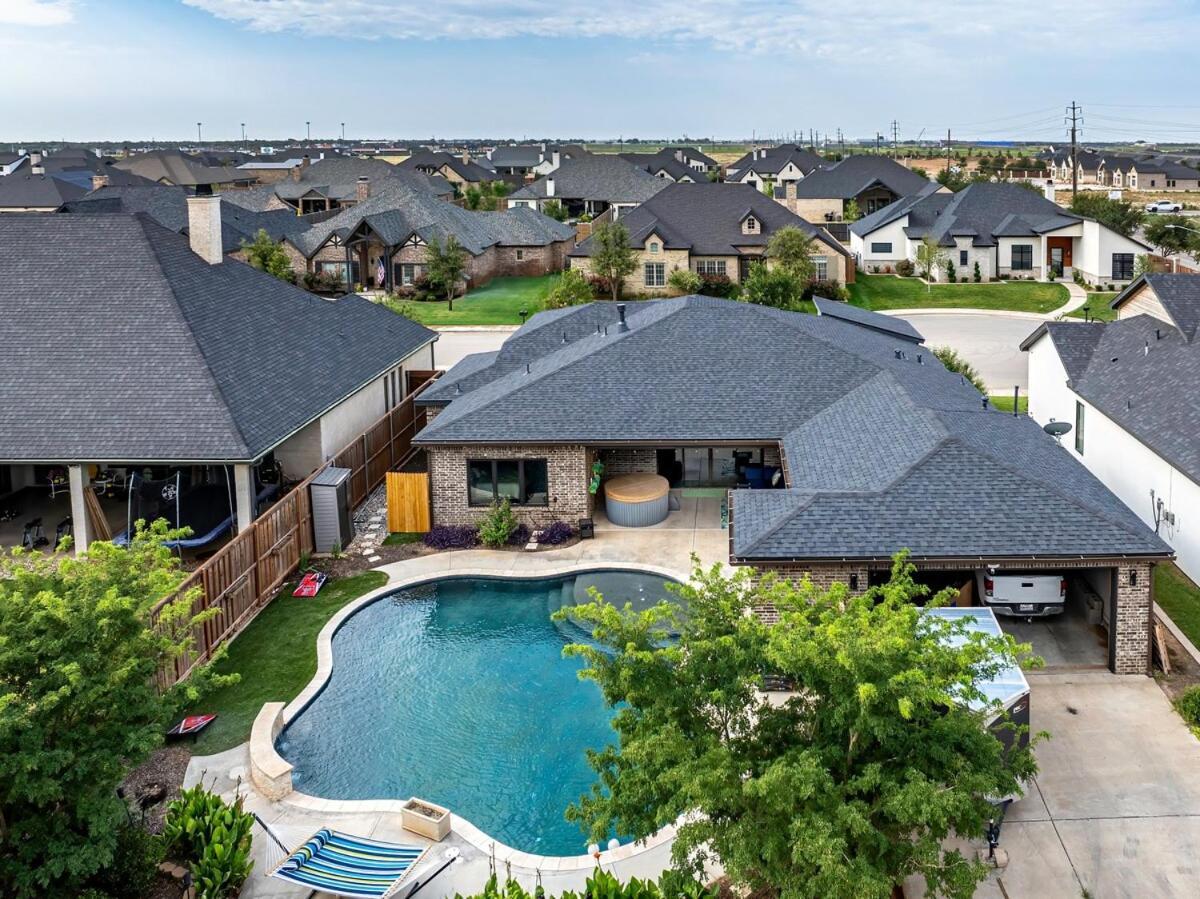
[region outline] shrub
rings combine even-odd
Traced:
[[[981,267],[977,259],[974,264],[973,275],[973,279],[975,283],[981,283],[982,279]]]
[[[612,296],[612,285],[609,279],[599,275],[593,274],[589,274],[587,279],[595,298],[607,298]]]
[[[687,295],[699,293],[704,280],[698,273],[689,269],[678,268],[672,271],[668,277],[668,284],[678,295]]]
[[[952,261],[948,260],[946,262],[946,273],[948,282],[953,283],[957,283],[957,274],[956,269]]]
[[[576,535],[575,529],[568,523],[564,521],[555,521],[543,530],[539,539],[539,543],[549,545],[557,545],[566,542]]]
[[[497,548],[505,545],[518,524],[516,517],[512,510],[510,500],[506,497],[501,503],[494,503],[480,524],[478,535],[481,542],[491,548]]]
[[[128,822],[119,830],[113,858],[109,865],[92,878],[90,884],[95,895],[117,899],[140,899],[149,894],[157,876],[157,869],[164,856],[163,841],[137,825]]]
[[[742,298],[749,302],[778,309],[793,309],[801,299],[806,286],[799,278],[780,266],[772,268],[762,263],[753,263],[750,268],[750,272],[743,285]]]
[[[521,546],[528,543],[531,535],[530,528],[525,523],[518,523],[509,536],[508,541],[508,545],[517,546]]]
[[[425,536],[423,542],[429,547],[440,550],[453,549],[463,549],[475,546],[479,538],[479,533],[476,527],[468,525],[443,525],[433,527]]]
[[[896,264],[896,274],[897,274],[903,277],[911,277],[915,271],[915,267],[912,261],[907,259],[903,259]]]
[[[665,871],[658,882],[633,878],[623,884],[611,873],[598,869],[587,878],[581,891],[564,891],[556,899],[718,899],[719,894],[716,889],[707,887],[688,874],[670,870]],[[502,885],[494,871],[481,891],[457,899],[545,899],[546,893],[540,885],[531,893],[510,877]]]
[[[163,829],[163,837],[169,852],[188,864],[193,875],[196,899],[223,899],[237,892],[248,876],[253,866],[251,855],[251,831],[254,820],[252,815],[243,810],[243,799],[239,796],[232,805],[198,785],[182,792],[180,798],[170,803]]]
[[[544,305],[548,309],[557,309],[587,303],[594,299],[593,289],[587,277],[582,271],[575,269],[567,269],[561,275],[547,294]]]
[[[822,298],[846,302],[849,298],[849,291],[836,281],[826,279],[824,280],[813,280],[805,286],[802,295],[802,300],[810,300],[815,296]]]
[[[1174,702],[1176,709],[1189,727],[1195,731],[1200,728],[1200,684],[1187,688]]]
[[[965,378],[982,394],[987,395],[986,386],[978,372],[973,366],[954,349],[948,346],[934,347],[932,353],[944,366],[949,371],[960,374]]]
[[[721,298],[736,298],[740,291],[739,287],[728,275],[718,274],[701,274],[701,285],[698,292],[703,295]]]

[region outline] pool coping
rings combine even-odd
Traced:
[[[254,722],[249,743],[250,777],[259,792],[272,801],[285,802],[308,811],[332,814],[399,814],[407,799],[331,800],[294,790],[290,776],[294,766],[275,751],[275,740],[279,733],[316,698],[331,677],[333,666],[332,640],[343,623],[362,608],[399,589],[451,578],[481,578],[505,580],[551,579],[591,571],[625,571],[651,574],[686,583],[691,574],[663,566],[594,560],[582,561],[528,571],[473,567],[415,573],[397,578],[347,604],[326,623],[317,636],[317,673],[290,703],[272,702],[264,704]],[[601,851],[596,855],[544,856],[506,846],[451,810],[451,832],[498,862],[533,871],[554,872],[591,871],[596,865],[628,860],[674,840],[677,826],[671,823],[645,839]]]

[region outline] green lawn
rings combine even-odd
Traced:
[[[1117,292],[1089,292],[1086,305],[1067,314],[1067,317],[1104,321],[1110,321],[1115,319],[1116,311],[1110,308],[1110,303],[1117,296]]]
[[[989,395],[989,400],[992,406],[999,411],[1011,413],[1013,410],[1013,397],[1010,393],[1003,395]],[[1018,412],[1021,414],[1028,414],[1028,396],[1023,395],[1019,397]]]
[[[1171,619],[1195,645],[1200,645],[1200,589],[1182,572],[1172,563],[1156,565],[1154,569],[1154,598]]]
[[[849,286],[852,304],[871,310],[887,310],[911,308],[945,308],[964,307],[1008,311],[1047,313],[1065,304],[1069,295],[1064,285],[1029,281],[1020,281],[956,284],[936,284],[928,287],[916,278],[900,278],[889,275],[873,275],[858,273],[855,282]]]
[[[371,571],[327,583],[318,596],[309,600],[291,596],[292,584],[287,586],[230,645],[227,656],[216,667],[220,673],[239,673],[241,678],[238,683],[219,690],[204,699],[192,713],[218,713],[218,718],[196,740],[194,753],[204,755],[227,750],[248,739],[252,723],[264,703],[271,701],[291,701],[316,673],[316,636],[332,615],[352,600],[386,583],[386,574]]]
[[[382,544],[386,546],[401,545],[411,544],[419,542],[423,539],[424,534],[418,533],[392,532],[387,535]]]
[[[446,302],[408,302],[407,306],[414,311],[414,318],[421,323],[432,326],[475,325],[521,325],[520,309],[526,309],[530,316],[543,309],[544,298],[559,275],[553,274],[547,276],[498,278],[483,287],[455,300],[453,311],[449,311]]]

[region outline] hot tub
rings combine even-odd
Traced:
[[[666,519],[669,509],[669,483],[665,477],[648,473],[637,473],[614,477],[605,482],[606,512],[609,521],[613,524],[628,527],[640,527],[654,525]]]

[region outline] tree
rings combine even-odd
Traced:
[[[936,179],[937,183],[949,189],[955,193],[967,186],[970,182],[962,172],[956,167],[948,169],[944,169],[937,174]]]
[[[448,236],[443,246],[436,237],[428,240],[426,258],[426,276],[433,290],[442,293],[447,300],[449,310],[453,311],[453,299],[458,290],[458,286],[466,271],[466,252],[462,248],[454,234]]]
[[[1150,218],[1144,229],[1144,234],[1147,241],[1159,248],[1161,255],[1168,256],[1186,252],[1197,244],[1197,235],[1190,229],[1194,228],[1189,219],[1178,215],[1161,215]]]
[[[766,251],[767,258],[775,262],[776,266],[783,269],[804,283],[815,279],[816,269],[811,257],[815,242],[814,238],[794,226],[786,226],[777,230],[769,239]]]
[[[590,260],[592,273],[605,280],[610,286],[613,302],[619,299],[625,277],[637,269],[637,260],[635,252],[629,245],[629,234],[624,225],[618,222],[607,222],[600,225],[594,230],[590,240],[593,248]]]
[[[679,295],[689,295],[699,293],[703,286],[703,279],[699,273],[687,268],[677,268],[670,273],[667,280],[669,286]]]
[[[1126,201],[1112,199],[1098,191],[1079,191],[1073,198],[1070,205],[1070,211],[1078,215],[1093,219],[1122,235],[1128,237],[1141,225],[1145,217],[1143,211]]]
[[[464,203],[466,209],[473,210],[480,210],[483,200],[483,193],[479,187],[473,185],[466,190],[464,194]]]
[[[0,895],[19,897],[74,894],[81,881],[110,864],[125,815],[115,790],[129,767],[140,764],[157,745],[174,717],[212,686],[231,682],[237,678],[211,676],[209,665],[194,671],[187,681],[163,692],[156,687],[155,674],[192,646],[192,628],[220,613],[215,609],[193,617],[191,594],[171,602],[159,613],[157,626],[151,626],[150,610],[159,599],[176,592],[186,575],[163,540],[184,535],[159,523],[137,531],[128,549],[97,541],[80,557],[11,551],[0,557]]]
[[[936,240],[930,236],[926,236],[916,250],[916,260],[917,266],[923,278],[928,281],[934,280],[937,267],[942,265],[945,259],[943,252]]]
[[[743,283],[740,297],[744,301],[786,310],[797,308],[802,298],[806,283],[782,266],[771,268],[762,263],[755,263],[750,266],[749,274]]]
[[[599,782],[567,812],[601,842],[612,832],[643,838],[670,823],[680,822],[671,855],[677,868],[694,873],[714,861],[732,878],[735,893],[762,893],[788,899],[885,899],[908,874],[924,875],[930,894],[966,899],[986,874],[986,865],[942,845],[949,835],[979,840],[994,810],[987,798],[1018,793],[1037,768],[1030,746],[1017,739],[1009,749],[984,727],[997,708],[976,686],[1024,658],[1029,650],[1006,635],[968,634],[965,621],[929,617],[916,605],[929,591],[913,581],[914,570],[901,553],[887,583],[853,597],[843,583],[822,591],[806,579],[798,585],[742,569],[729,578],[717,567],[696,570],[690,583],[676,589],[682,604],[663,603],[649,610],[618,609],[594,595],[591,603],[556,613],[591,625],[596,643],[570,645],[566,652],[585,661],[582,676],[597,683],[614,712],[618,744],[588,755]],[[791,692],[764,698],[764,674],[768,672],[795,686]],[[779,611],[778,625],[765,624],[753,611],[767,604]],[[955,592],[947,588],[932,603],[945,604]],[[1014,735],[1028,731],[1008,721]]]
[[[852,198],[844,204],[843,219],[846,222],[854,222],[861,218],[862,214],[859,206],[856,200]]]
[[[1149,254],[1139,254],[1136,258],[1133,273],[1135,279],[1154,272],[1153,260]]]
[[[544,214],[557,221],[564,222],[568,219],[568,212],[565,206],[558,200],[549,200],[543,204],[541,210]]]
[[[281,280],[294,284],[296,277],[289,259],[281,244],[273,241],[265,229],[259,229],[252,242],[242,241],[241,247],[246,253],[247,261],[252,267],[265,272]]]
[[[953,348],[948,346],[933,347],[932,352],[948,371],[962,375],[983,395],[987,395],[987,388],[981,376],[975,368]]]
[[[587,278],[581,270],[572,268],[564,271],[548,292],[544,303],[545,309],[554,309],[577,305],[589,302],[593,299],[593,289]]]

